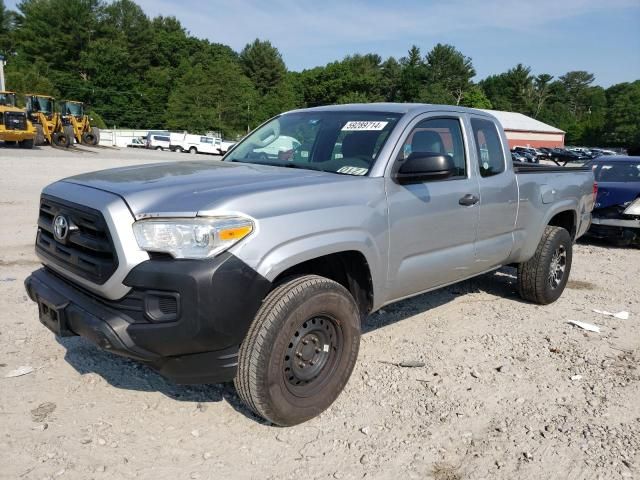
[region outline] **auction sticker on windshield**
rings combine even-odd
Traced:
[[[388,122],[384,121],[349,121],[342,127],[342,131],[379,131],[384,129]]]

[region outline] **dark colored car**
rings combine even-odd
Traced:
[[[526,158],[523,161],[530,163],[539,163],[539,162],[535,154],[531,153],[528,149],[525,149],[521,147],[515,147],[512,151],[512,153],[516,153],[520,156]]]
[[[640,244],[640,156],[631,157],[623,156],[605,156],[592,160],[584,166],[592,167],[598,187],[598,192],[595,207],[592,213],[592,225],[588,233],[594,237],[608,239],[620,246],[627,246],[633,244]]]

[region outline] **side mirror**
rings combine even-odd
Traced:
[[[399,184],[404,184],[417,183],[429,180],[441,180],[450,177],[455,172],[455,166],[451,157],[440,153],[420,152],[413,152],[402,164],[395,176],[396,180]]]

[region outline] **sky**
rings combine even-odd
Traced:
[[[450,43],[472,60],[479,80],[489,75],[503,72],[519,63],[530,66],[533,74],[548,73],[557,77],[571,70],[586,70],[596,75],[596,84],[606,87],[616,83],[640,79],[640,0],[386,0],[179,0],[136,0],[148,15],[176,16],[192,35],[228,45],[237,51],[256,38],[269,41],[279,49],[289,69],[298,71],[327,63],[355,53],[377,53],[384,58],[391,56],[401,58],[414,43],[425,55],[436,43]],[[18,1],[5,2],[11,9]]]

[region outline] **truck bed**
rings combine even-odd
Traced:
[[[590,167],[578,166],[564,167],[560,166],[519,162],[513,162],[515,174],[544,173],[552,173],[557,172],[572,173],[583,171],[589,171]]]

